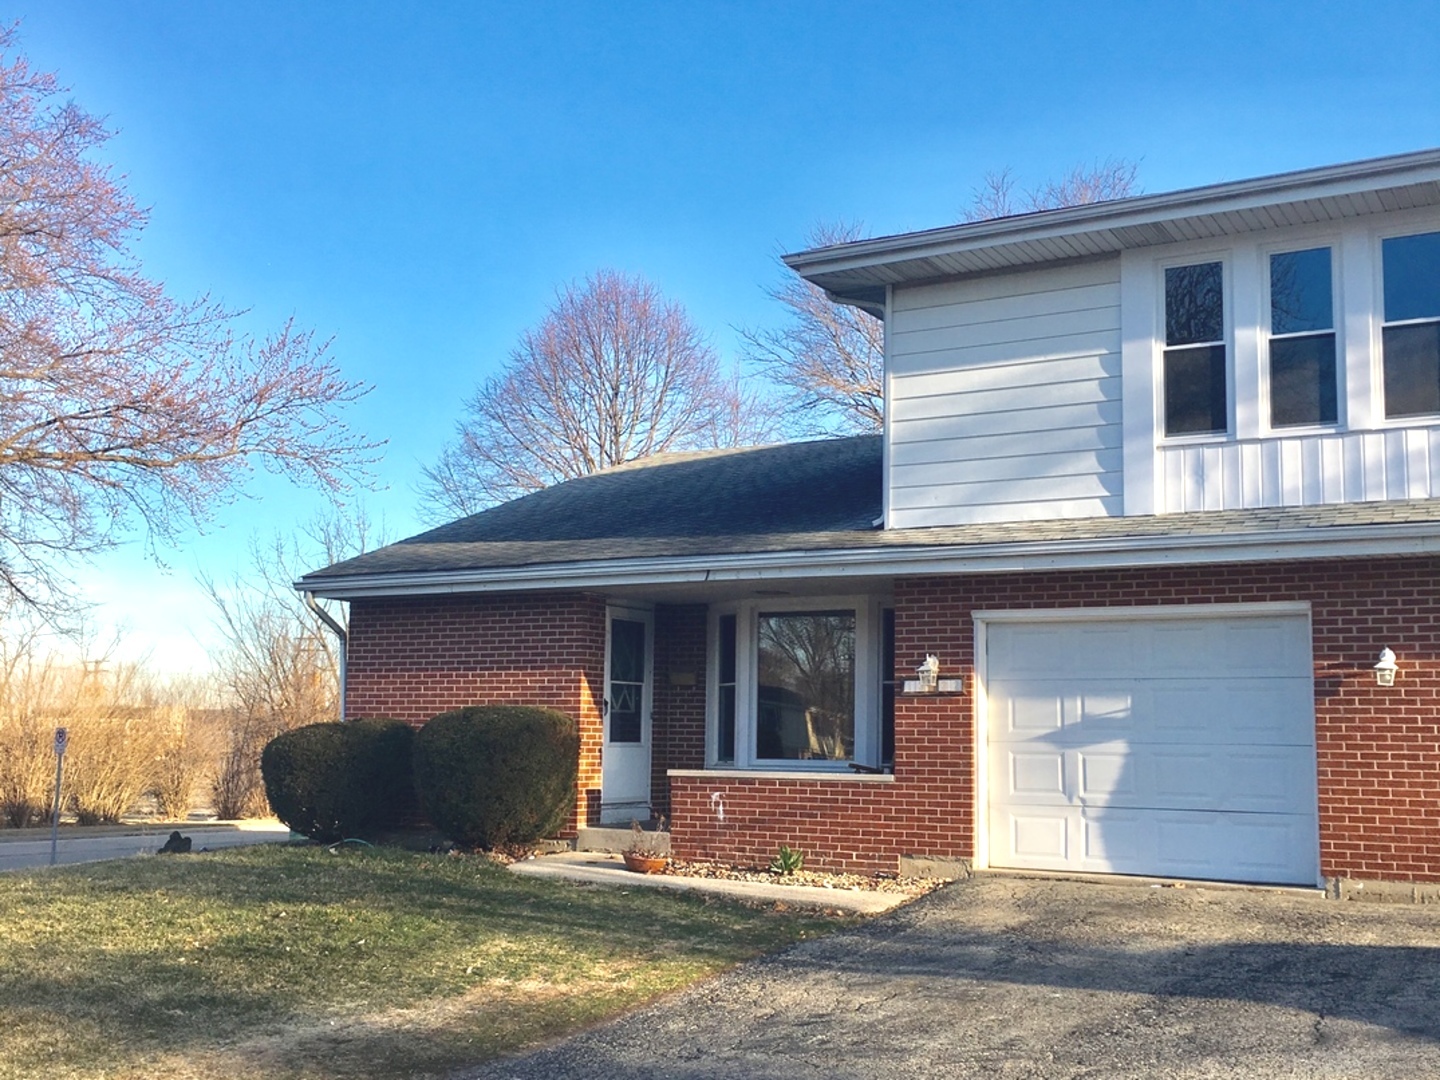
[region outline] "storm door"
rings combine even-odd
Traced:
[[[649,612],[625,609],[608,610],[606,677],[602,709],[604,716],[604,740],[602,752],[602,823],[628,824],[632,819],[650,819],[651,765],[653,618]]]

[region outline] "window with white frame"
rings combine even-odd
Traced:
[[[1165,306],[1165,344],[1163,364],[1164,423],[1166,436],[1225,433],[1228,429],[1228,369],[1225,333],[1223,264],[1217,261],[1166,268],[1164,276]]]
[[[721,766],[800,769],[846,768],[851,763],[880,768],[884,751],[885,616],[877,599],[854,597],[775,601],[750,601],[712,612],[709,762]]]
[[[1335,424],[1338,418],[1338,393],[1331,248],[1319,247],[1270,255],[1270,281],[1269,390],[1271,427]]]
[[[1440,414],[1440,231],[1386,239],[1382,240],[1383,306],[1382,348],[1383,353],[1385,416],[1391,418]]]

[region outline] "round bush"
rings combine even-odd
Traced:
[[[360,836],[401,821],[414,810],[411,755],[415,732],[408,724],[393,720],[361,720],[348,723],[319,723],[285,732],[268,742],[262,754],[261,767],[267,798],[275,815],[296,832],[322,842]]]
[[[455,842],[482,847],[528,843],[555,832],[566,823],[574,803],[580,738],[575,720],[555,710],[525,706],[472,706],[440,714],[429,721],[416,735],[414,751],[415,783],[422,811],[437,828]]]

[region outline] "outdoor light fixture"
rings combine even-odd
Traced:
[[[923,662],[917,667],[916,672],[921,692],[932,693],[937,689],[940,664],[937,656],[933,654],[928,654]]]
[[[916,669],[917,679],[904,680],[902,688],[905,694],[958,694],[964,691],[964,678],[939,679],[940,663],[936,654],[927,654],[925,660]]]
[[[1376,675],[1377,684],[1381,686],[1393,686],[1398,669],[1396,661],[1396,655],[1390,648],[1386,647],[1381,651],[1378,662],[1373,669]]]

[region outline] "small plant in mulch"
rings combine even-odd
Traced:
[[[771,873],[781,876],[791,876],[804,867],[804,856],[803,851],[781,844],[775,857],[770,861],[769,868]]]

